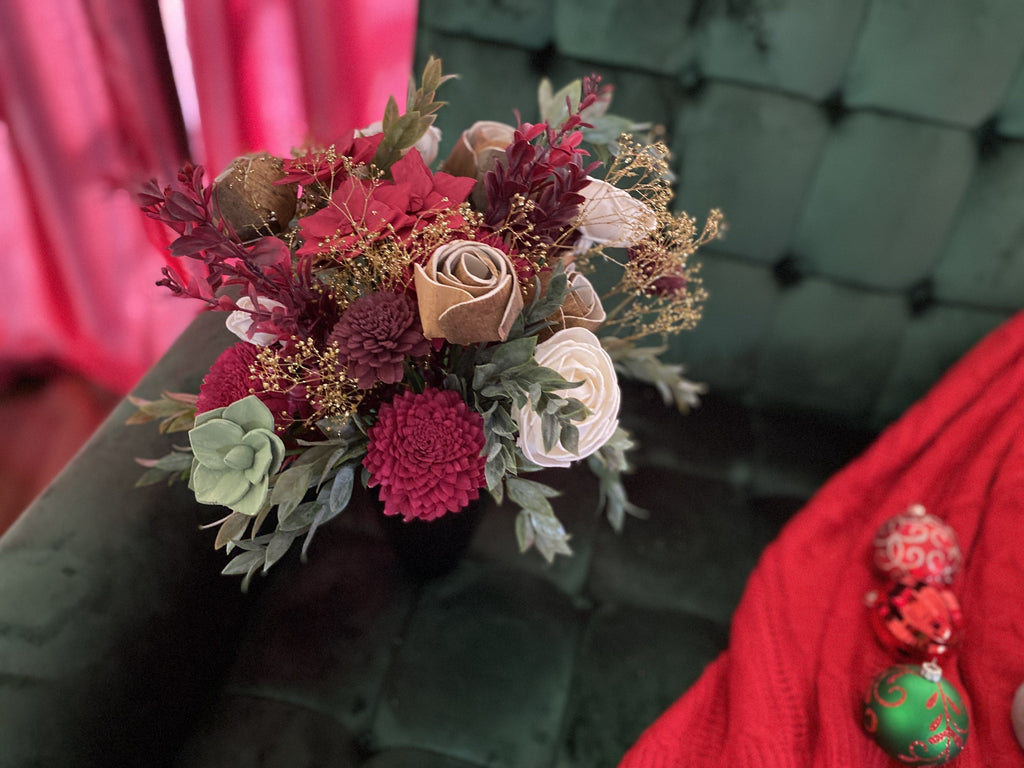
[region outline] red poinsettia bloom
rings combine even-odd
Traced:
[[[415,302],[408,295],[388,292],[377,292],[357,298],[344,312],[329,338],[338,343],[343,362],[347,365],[349,377],[356,379],[360,388],[369,389],[379,381],[388,384],[398,383],[403,378],[405,358],[426,355],[430,350],[429,343],[423,334]]]
[[[248,342],[239,342],[223,351],[203,379],[197,399],[197,412],[201,413],[225,406],[254,393],[274,415],[278,431],[293,425],[294,421],[308,417],[311,412],[303,392],[268,392],[259,378],[252,373],[251,369],[261,348]]]
[[[379,237],[386,229],[388,223],[401,220],[405,213],[384,201],[377,201],[372,181],[349,176],[337,184],[327,206],[300,220],[300,229],[304,242],[298,250],[300,256],[322,253],[335,253],[353,257],[361,253],[367,243]]]
[[[324,185],[345,176],[345,160],[349,161],[353,166],[366,165],[372,160],[380,143],[384,138],[383,134],[368,136],[360,136],[354,131],[347,136],[336,141],[334,145],[333,162],[329,159],[327,154],[321,150],[312,150],[301,156],[294,158],[284,158],[284,177],[275,183],[280,184],[298,183],[303,186],[318,184]]]
[[[390,167],[392,180],[375,182],[350,177],[338,184],[332,195],[330,204],[300,221],[304,242],[297,253],[301,255],[324,252],[343,253],[351,257],[361,252],[360,245],[392,231],[399,240],[405,240],[412,231],[424,227],[440,216],[456,217],[455,209],[466,200],[476,181],[440,172],[432,174],[416,150],[412,149]],[[458,226],[459,220],[451,220],[452,226]]]
[[[480,455],[485,443],[482,417],[471,409],[455,391],[428,388],[421,395],[408,390],[381,406],[376,424],[368,431],[369,441],[363,464],[370,473],[369,487],[380,487],[379,494],[386,515],[402,515],[406,521],[413,519],[433,520],[449,512],[457,512],[479,496],[479,489],[485,486],[485,457]]]

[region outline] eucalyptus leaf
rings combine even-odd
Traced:
[[[538,104],[542,120],[554,127],[560,126],[571,113],[578,111],[582,93],[582,81],[577,79],[552,94],[551,82],[544,78],[541,82],[538,91]]]
[[[268,502],[263,505],[260,510],[254,518],[251,530],[251,535],[254,539],[271,511],[272,505]]]
[[[525,510],[520,510],[515,522],[516,537],[520,553],[524,553],[532,547],[534,542],[534,531],[530,521],[529,513]]]
[[[271,505],[278,505],[278,522],[284,522],[293,511],[298,507],[310,486],[314,469],[310,464],[296,464],[278,475],[270,497]]]
[[[134,483],[135,487],[144,487],[166,482],[168,484],[173,483],[174,479],[178,476],[177,473],[172,473],[157,469],[150,468],[139,477]]]
[[[347,506],[351,498],[355,482],[355,469],[353,465],[347,465],[340,468],[334,479],[329,494],[327,505],[332,517],[342,512]]]
[[[523,312],[524,322],[529,326],[546,321],[552,314],[560,309],[569,291],[568,286],[568,277],[564,270],[564,266],[559,262],[556,266],[545,290],[541,292],[539,279],[536,283],[537,287],[533,301]]]
[[[509,477],[506,482],[506,487],[510,499],[523,508],[532,511],[553,514],[551,506],[547,499],[556,497],[560,495],[558,491],[540,482],[516,477]]]
[[[263,568],[263,574],[267,573],[271,567],[283,557],[291,546],[296,535],[279,529],[272,537],[268,543],[265,552]]]
[[[559,437],[561,431],[557,417],[550,413],[541,413],[540,419],[542,439],[545,453],[549,453],[555,445]]]
[[[497,344],[490,348],[490,353],[486,358],[500,371],[504,371],[532,362],[537,341],[536,337],[526,337]]]
[[[562,447],[571,454],[575,455],[579,455],[579,444],[578,446],[579,431],[577,427],[570,423],[562,423],[558,440]]]
[[[251,516],[238,512],[232,512],[219,527],[215,541],[214,548],[220,549],[226,546],[231,542],[235,542],[243,537],[247,528],[253,519]]]
[[[535,521],[535,516],[531,516],[531,521],[534,525],[535,538],[534,545],[549,564],[559,554],[570,556],[574,553],[568,543],[568,534],[559,526],[560,533],[552,533],[546,527],[538,528]]]
[[[193,457],[191,453],[181,452],[174,452],[159,459],[154,465],[155,468],[174,473],[182,471],[191,468]]]
[[[306,562],[307,553],[317,528],[331,517],[329,505],[320,504],[318,507],[317,513],[311,522],[309,529],[303,542],[300,555],[302,562]]]
[[[264,555],[262,551],[243,551],[228,562],[221,572],[222,575],[237,575],[251,572],[252,567],[260,568],[264,560]]]
[[[279,522],[278,529],[285,531],[303,531],[310,525],[319,512],[320,508],[327,505],[318,499],[317,500],[301,503],[285,521]]]

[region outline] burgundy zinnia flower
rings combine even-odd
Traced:
[[[289,397],[287,393],[265,391],[261,380],[251,372],[251,367],[255,361],[260,348],[248,342],[239,342],[224,350],[213,364],[204,378],[197,398],[197,412],[201,413],[226,406],[253,393],[273,412],[278,429],[282,430],[293,423],[293,415],[301,419],[309,415],[309,409],[304,398]]]
[[[479,489],[485,486],[485,457],[480,454],[485,443],[482,417],[471,409],[455,391],[429,388],[420,394],[407,391],[381,406],[376,424],[368,431],[369,441],[363,463],[370,474],[369,487],[380,486],[379,496],[384,505],[384,513],[390,515],[402,514],[407,521],[416,518],[428,521],[461,509],[479,496]]]
[[[429,343],[423,334],[414,301],[405,294],[378,292],[358,298],[349,306],[335,326],[329,339],[338,342],[343,362],[348,366],[348,375],[357,381],[360,389],[369,389],[378,381],[391,384],[401,381],[403,377],[403,363],[406,356],[414,357],[426,354],[429,350]]]

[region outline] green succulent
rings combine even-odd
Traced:
[[[226,407],[214,409],[197,415],[195,425],[188,433],[194,455],[189,484],[199,503],[221,505],[246,515],[257,515],[268,495],[269,477],[280,469],[285,451],[284,444],[274,431],[274,418],[268,407],[253,394]]]

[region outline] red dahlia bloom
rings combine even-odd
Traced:
[[[376,424],[368,431],[369,441],[363,463],[370,474],[369,487],[380,487],[379,495],[387,515],[402,515],[406,521],[413,519],[433,520],[449,512],[456,512],[478,497],[480,488],[485,486],[485,458],[481,453],[485,443],[482,417],[468,406],[455,391],[428,388],[422,394],[406,391],[381,407]]]
[[[337,342],[350,377],[356,379],[360,388],[369,389],[378,381],[391,384],[401,381],[403,377],[403,363],[406,355],[414,357],[429,353],[429,344],[423,334],[416,306],[413,300],[405,294],[378,292],[359,297],[345,310],[329,338]]]
[[[310,415],[310,410],[304,398],[297,391],[292,397],[287,393],[265,391],[261,380],[252,373],[251,369],[260,348],[248,342],[239,342],[223,351],[203,379],[197,399],[197,412],[201,413],[226,406],[253,393],[273,412],[278,430],[282,430],[291,425],[296,418],[300,420]]]

